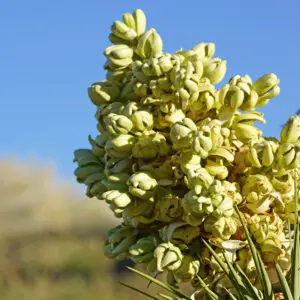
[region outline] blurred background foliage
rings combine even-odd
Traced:
[[[118,221],[113,216],[106,204],[96,200],[84,198],[84,191],[78,189],[74,182],[59,182],[51,166],[43,166],[33,161],[26,162],[13,159],[2,159],[0,163],[0,300],[89,300],[99,299],[112,300],[116,299],[121,300],[134,299],[143,299],[143,297],[121,286],[118,281],[123,281],[132,285],[146,288],[147,283],[127,271],[124,266],[104,257],[103,252],[103,240],[106,230],[115,225]],[[150,290],[155,293],[155,288],[151,286]]]

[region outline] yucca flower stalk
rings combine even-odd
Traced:
[[[196,291],[205,283],[217,296],[250,297],[246,292],[245,277],[255,288],[255,296],[269,299],[273,297],[272,289],[278,284],[278,269],[285,276],[296,271],[290,266],[293,262],[291,250],[288,243],[291,226],[297,227],[299,215],[294,203],[295,194],[299,198],[300,134],[300,116],[291,116],[280,132],[280,138],[264,137],[256,122],[265,123],[264,114],[256,110],[280,94],[279,79],[274,73],[267,73],[253,81],[249,75],[236,75],[221,87],[217,87],[226,74],[227,62],[215,55],[215,44],[203,42],[188,50],[181,49],[174,53],[164,52],[162,38],[154,28],[147,30],[146,17],[142,10],[138,9],[131,13],[125,13],[122,21],[114,21],[109,38],[112,44],[105,49],[104,54],[107,59],[105,65],[106,79],[90,84],[88,94],[96,109],[96,118],[99,134],[95,139],[88,137],[92,149],[79,149],[74,152],[74,161],[79,165],[74,172],[78,182],[87,185],[86,195],[105,201],[120,222],[118,226],[108,231],[105,243],[105,256],[119,260],[129,259],[144,266],[152,278],[165,272],[169,285],[178,286],[188,281]],[[242,289],[235,289],[236,283],[245,285]],[[295,285],[291,285],[291,291],[297,297]],[[246,242],[250,234],[253,242]]]

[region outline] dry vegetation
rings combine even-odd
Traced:
[[[128,274],[116,274],[114,262],[105,258],[102,251],[103,247],[103,238],[105,230],[116,222],[107,206],[99,201],[83,198],[83,192],[77,189],[75,183],[59,183],[51,167],[43,167],[33,162],[23,162],[15,159],[0,161],[0,300],[67,300],[122,299],[141,298],[119,285],[117,281],[122,280],[141,287],[147,284],[138,282],[136,277]]]

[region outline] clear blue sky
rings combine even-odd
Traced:
[[[164,39],[164,51],[173,52],[180,48],[187,49],[202,41],[216,43],[216,55],[227,60],[228,71],[224,83],[233,75],[247,73],[254,79],[265,73],[275,72],[281,80],[281,95],[273,100],[263,110],[267,120],[264,130],[265,136],[278,135],[282,123],[300,107],[300,16],[300,1],[199,1],[148,1],[54,0],[50,1],[36,0],[0,0],[0,104],[0,158],[13,155],[23,158],[34,155],[43,160],[54,162],[62,178],[71,178],[73,169],[72,156],[75,148],[88,146],[87,138],[88,134],[96,135],[95,109],[87,97],[87,86],[94,81],[104,78],[103,66],[104,62],[103,50],[109,44],[107,39],[112,21],[120,19],[123,13],[132,11],[136,8],[143,8],[148,18],[148,28],[155,27]]]

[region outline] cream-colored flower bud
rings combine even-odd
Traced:
[[[283,143],[287,143],[294,144],[299,142],[300,140],[300,118],[298,115],[294,115],[289,118],[289,119],[282,130],[280,136],[280,142]]]
[[[154,197],[158,184],[156,180],[150,175],[144,172],[139,172],[134,174],[128,179],[127,183],[129,190],[130,194],[144,200],[154,201]]]
[[[197,127],[194,122],[190,119],[188,118],[184,118],[183,120],[174,124],[171,129],[170,134],[170,138],[173,143],[173,148],[178,149],[182,149],[191,146],[192,142],[192,138],[196,131],[197,131]]]
[[[164,270],[168,270],[173,271],[177,269],[181,266],[182,262],[183,256],[179,248],[173,245],[173,244],[169,242],[167,243],[163,243],[158,245],[154,252],[154,257],[156,260],[156,267],[159,272],[163,272]]]
[[[106,123],[107,130],[112,134],[116,135],[119,134],[126,134],[132,130],[133,125],[130,119],[125,116],[111,113],[107,116]]]
[[[208,78],[212,84],[216,84],[220,82],[224,78],[226,71],[226,61],[219,58],[213,58],[215,59],[208,60],[208,61],[204,63],[204,76]]]
[[[133,114],[131,118],[132,121],[135,129],[142,132],[144,131],[148,131],[152,129],[154,121],[153,120],[153,116],[150,112],[146,111],[139,110],[134,113]]]
[[[198,54],[199,58],[200,59],[204,61],[211,59],[214,56],[215,52],[215,44],[213,43],[200,43],[193,47],[192,50]]]
[[[131,135],[125,134],[121,134],[121,135],[114,137],[106,142],[105,146],[105,150],[108,155],[113,158],[126,158],[131,155],[132,149],[136,141],[135,137]]]
[[[182,262],[179,268],[174,271],[173,272],[175,279],[178,283],[185,282],[189,282],[195,277],[199,270],[200,266],[200,261],[195,257],[189,255],[185,255],[182,260]]]
[[[111,30],[114,35],[126,41],[132,41],[137,38],[137,34],[135,30],[127,26],[127,25],[120,21],[115,21],[111,27]]]
[[[100,81],[94,83],[88,87],[88,94],[91,100],[94,104],[98,106],[98,105],[113,101],[120,95],[120,91],[118,87],[114,82],[104,81]]]
[[[136,54],[140,56],[142,58],[148,58],[155,57],[161,54],[163,46],[163,44],[162,40],[160,36],[156,31],[156,30],[152,28],[146,32],[141,35],[138,40],[138,43],[136,47]]]

